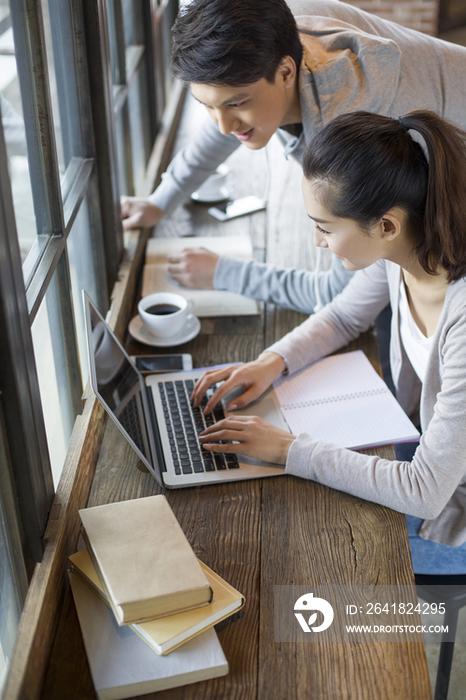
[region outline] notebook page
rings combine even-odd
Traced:
[[[280,402],[282,412],[293,434],[307,433],[313,437],[344,447],[355,449],[419,439],[419,433],[361,350],[351,353],[325,358],[303,369],[290,377],[281,377],[273,383]]]
[[[353,352],[327,357],[308,366],[290,376],[279,377],[273,384],[282,407],[289,405],[304,405],[319,400],[327,400],[345,395],[358,394],[365,392],[384,392],[389,391],[387,386],[374,369],[361,349]]]

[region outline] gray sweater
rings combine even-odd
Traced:
[[[321,311],[310,318],[268,349],[279,354],[284,358],[291,373],[345,345],[366,330],[390,299],[393,314],[391,331],[390,360],[398,401],[412,418],[419,406],[422,433],[420,443],[411,462],[392,461],[343,449],[302,434],[294,441],[289,452],[286,468],[287,473],[313,480],[405,513],[425,519],[420,531],[421,537],[452,546],[458,546],[466,541],[466,366],[465,357],[466,335],[466,277],[450,285],[434,336],[425,379],[422,387],[405,353],[400,339],[398,314],[401,271],[399,266],[382,260],[364,270],[358,271],[343,292]]]
[[[217,263],[214,278],[214,288],[236,292],[243,295],[268,302],[272,302],[283,307],[310,314],[314,312],[318,300],[316,295],[315,284],[319,286],[320,302],[324,305],[330,302],[348,283],[353,276],[354,272],[346,270],[340,260],[332,256],[331,268],[327,271],[314,274],[310,272],[291,269],[281,269],[274,266],[252,261],[244,261],[222,256]]]
[[[277,133],[284,145],[286,156],[291,155],[301,162],[304,147],[321,127],[341,113],[362,109],[396,117],[412,109],[424,108],[432,110],[466,128],[466,49],[397,25],[335,0],[307,0],[298,5],[306,7],[307,13],[296,17],[305,51],[299,77],[303,132],[299,138],[280,128]],[[169,214],[192,193],[241,144],[233,135],[223,136],[213,120],[208,119],[193,141],[175,157],[150,200]],[[286,271],[222,258],[216,271],[214,283],[217,289],[227,289],[310,313],[316,305],[313,273]],[[328,273],[323,273],[319,285],[324,304],[342,289],[352,275],[336,263]]]

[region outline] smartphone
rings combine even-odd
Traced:
[[[142,374],[149,373],[171,372],[179,370],[189,370],[193,368],[192,355],[185,353],[178,354],[158,355],[136,356],[132,358],[135,363],[137,368]]]
[[[218,220],[223,221],[258,211],[262,210],[266,208],[266,201],[255,196],[251,195],[246,197],[235,200],[231,200],[208,209],[209,214]]]

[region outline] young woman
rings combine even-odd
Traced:
[[[241,408],[259,396],[281,372],[291,373],[341,347],[367,329],[389,300],[392,308],[390,362],[398,400],[412,419],[418,410],[422,434],[413,458],[392,461],[351,451],[314,439],[311,434],[291,435],[256,418],[232,417],[211,426],[200,437],[206,448],[214,452],[239,452],[269,461],[285,464],[287,473],[313,480],[406,513],[407,517],[415,572],[466,574],[466,133],[432,113],[417,110],[395,120],[363,111],[340,116],[324,128],[309,145],[303,158],[303,194],[309,216],[314,223],[315,244],[330,248],[347,269],[358,271],[344,291],[327,306],[271,347],[252,363],[205,373],[192,394],[196,406],[211,384],[224,380],[207,404],[206,413],[231,389],[241,386],[246,390],[229,408]],[[217,443],[221,440],[235,440],[239,445]]]

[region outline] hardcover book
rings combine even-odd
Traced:
[[[70,571],[71,586],[93,682],[99,700],[121,700],[208,679],[226,675],[230,669],[214,629],[210,628],[166,657],[158,656],[128,627],[118,627],[112,612],[92,588],[75,573]]]
[[[200,563],[213,590],[213,600],[211,604],[197,609],[176,614],[142,623],[134,623],[130,624],[131,629],[157,653],[161,655],[166,655],[197,635],[238,611],[244,606],[245,601],[242,595],[208,567],[200,561]],[[109,603],[87,549],[83,549],[69,557],[74,569],[101,597],[104,602]]]
[[[164,495],[150,497],[103,505],[80,510],[84,538],[97,573],[119,624],[144,621],[196,608],[210,603],[212,599],[212,588]]]

